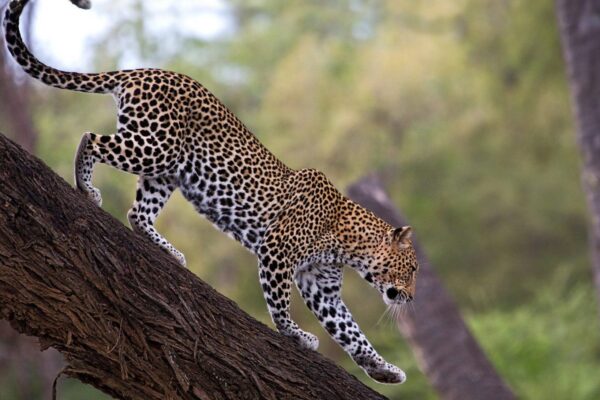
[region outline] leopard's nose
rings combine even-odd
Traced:
[[[386,293],[387,297],[391,300],[393,300],[397,297],[399,293],[397,289],[392,287],[391,287],[387,289]]]

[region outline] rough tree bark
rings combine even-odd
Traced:
[[[600,39],[600,2],[592,0],[556,0],[556,6],[565,60],[567,65],[573,106],[578,128],[577,138],[583,158],[582,183],[587,196],[588,207],[591,215],[591,221],[589,235],[594,281],[598,300],[600,303]]]
[[[456,305],[437,277],[422,248],[415,237],[412,242],[416,250],[420,266],[418,275],[414,308],[415,312],[408,312],[398,320],[398,328],[410,343],[422,370],[442,398],[455,400],[494,400],[515,399],[514,395],[495,370],[465,324]],[[348,191],[350,198],[368,209],[394,226],[403,226],[408,224],[395,208],[377,176],[373,175],[365,178],[352,185]]]
[[[67,362],[64,374],[82,380],[117,398],[132,399],[378,399],[384,398],[316,352],[302,350],[293,342],[248,316],[233,303],[176,263],[171,257],[143,237],[136,235],[73,189],[39,161],[0,134],[0,318],[8,319],[19,332],[39,337],[42,348],[54,347],[64,355]]]
[[[46,393],[51,389],[54,378],[62,367],[62,357],[53,349],[40,353],[34,339],[20,335],[4,321],[0,321],[0,385],[5,385],[7,380],[14,379],[15,392],[13,400],[30,400],[39,396],[39,392]],[[35,154],[38,141],[39,133],[33,122],[31,111],[32,105],[32,80],[27,78],[25,73],[16,64],[9,55],[4,42],[4,35],[0,34],[0,105],[0,124],[4,123],[11,127],[11,132],[15,133],[14,140],[31,153]],[[35,3],[26,9],[22,24],[26,33],[26,38],[31,38],[31,23],[36,7]],[[9,2],[0,0],[0,15],[3,16],[5,7]],[[34,379],[39,385],[30,384]]]

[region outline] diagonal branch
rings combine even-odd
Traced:
[[[64,355],[68,365],[62,373],[88,383],[119,399],[383,399],[379,395],[317,353],[300,349],[291,340],[280,335],[252,318],[187,270],[178,266],[174,260],[147,240],[134,234],[105,212],[94,206],[36,158],[31,156],[0,134],[0,318],[7,319],[19,332],[39,337],[42,348],[54,347]]]

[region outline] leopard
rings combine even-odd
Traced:
[[[3,24],[8,51],[28,75],[52,87],[82,92],[112,95],[118,108],[116,133],[110,134],[83,133],[74,160],[74,178],[76,189],[98,206],[102,205],[101,192],[91,184],[94,166],[101,163],[138,176],[136,198],[126,216],[134,232],[149,239],[172,256],[185,268],[185,256],[154,228],[154,222],[174,191],[179,190],[198,212],[220,230],[232,237],[257,256],[259,281],[269,313],[277,330],[308,351],[318,349],[319,340],[314,334],[303,331],[290,316],[290,299],[294,283],[305,303],[326,331],[373,380],[388,384],[404,383],[406,372],[387,361],[376,351],[356,322],[342,299],[341,291],[344,265],[353,269],[382,295],[384,303],[391,308],[413,302],[418,265],[410,226],[394,227],[346,197],[318,169],[291,169],[261,144],[257,138],[232,112],[201,84],[188,76],[159,69],[135,69],[96,73],[67,72],[48,66],[35,57],[24,43],[20,31],[20,17],[29,0],[11,0],[6,10]],[[69,0],[77,7],[88,10],[91,6],[90,0]]]

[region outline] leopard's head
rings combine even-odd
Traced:
[[[371,259],[367,269],[364,273],[364,278],[382,293],[384,302],[388,305],[397,305],[411,302],[415,294],[416,275],[418,270],[418,264],[415,251],[410,239],[412,232],[411,227],[405,226],[400,228],[392,229],[385,233],[379,244],[373,251]]]

